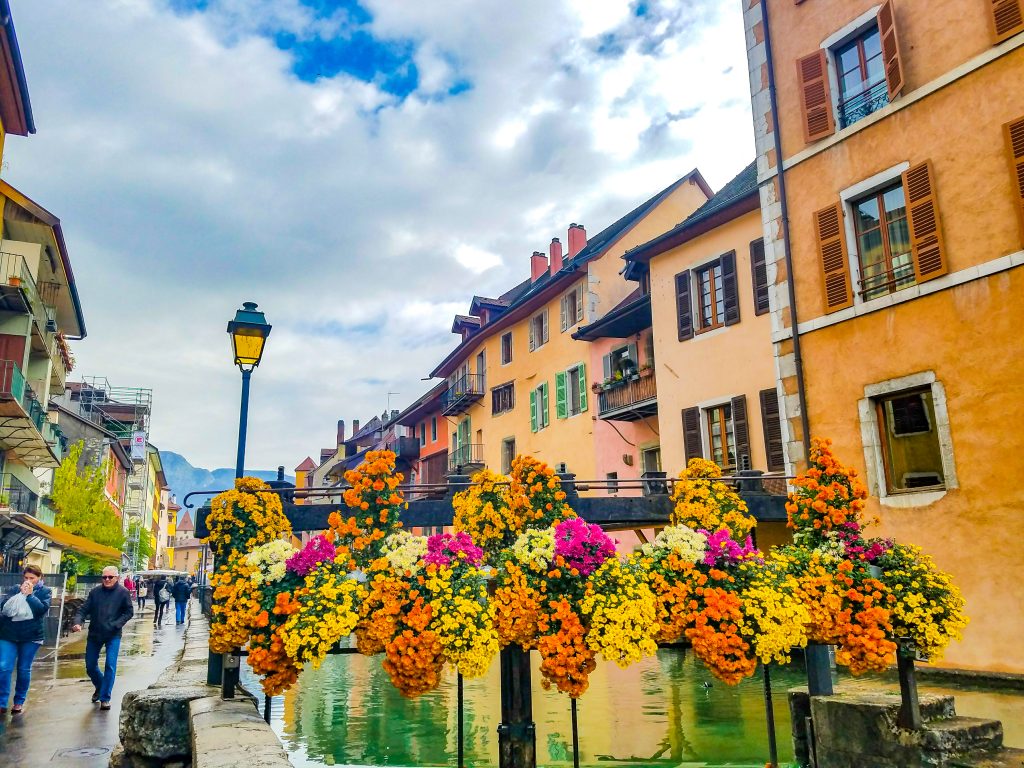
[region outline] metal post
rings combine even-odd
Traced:
[[[265,694],[264,708],[263,713],[263,718],[265,722],[269,724],[271,720],[271,707],[272,697]]]
[[[901,698],[901,706],[897,722],[900,727],[919,731],[922,727],[922,719],[916,681],[915,664],[915,646],[909,642],[901,642],[897,654],[897,661]]]
[[[456,768],[463,768],[464,764],[464,682],[462,674],[458,672],[457,677],[457,764]]]
[[[573,764],[574,768],[579,768],[580,765],[579,752],[578,718],[577,711],[577,698],[571,698],[571,726],[573,750]]]
[[[240,675],[240,656],[235,653],[227,653],[223,655],[222,699],[233,699]]]
[[[249,389],[251,374],[251,370],[242,370],[242,382],[240,415],[236,464],[236,479],[244,476],[244,462],[247,432],[247,417],[249,398]]]
[[[772,688],[769,667],[767,664],[762,664],[763,684],[763,689],[765,702],[766,722],[768,736],[769,764],[770,768],[777,768],[778,764],[778,753],[775,726],[774,706],[772,696]]]
[[[535,725],[532,718],[532,695],[529,653],[516,645],[511,645],[500,652],[501,696],[501,710],[502,720],[498,727],[499,743],[499,768],[536,768],[536,746]]]
[[[809,696],[825,696],[834,694],[831,673],[830,659],[827,645],[815,643],[809,643],[805,650],[806,669],[808,681]]]

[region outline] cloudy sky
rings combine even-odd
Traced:
[[[106,376],[113,385],[153,388],[152,441],[207,468],[233,466],[240,376],[231,365],[225,325],[243,300],[257,301],[274,327],[263,364],[254,375],[247,466],[291,468],[333,441],[337,418],[366,420],[388,407],[402,408],[430,386],[421,380],[453,346],[452,314],[465,311],[472,294],[496,295],[528,275],[528,256],[578,221],[592,234],[696,166],[717,189],[753,157],[740,0],[89,0],[11,0],[39,133],[7,140],[2,176],[61,218],[84,306],[89,338],[73,347],[80,363],[73,376]]]

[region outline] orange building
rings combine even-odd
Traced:
[[[1024,564],[1016,548],[1024,529],[1024,510],[1017,478],[1024,447],[1019,348],[1024,312],[1024,120],[1024,9],[1018,0],[978,3],[852,0],[746,2],[745,19],[775,362],[783,394],[781,428],[790,469],[803,465],[809,434],[832,437],[839,457],[857,467],[869,485],[871,511],[882,513],[881,533],[923,546],[962,585],[972,622],[962,643],[952,645],[943,663],[958,668],[1024,673],[1024,652],[1018,640],[1024,616],[1014,598],[1024,580]]]
[[[313,476],[317,466],[311,457],[306,457],[304,461],[295,468],[295,485],[296,489],[301,489],[311,487]],[[311,502],[302,494],[296,493],[294,499],[295,505],[303,505]]]

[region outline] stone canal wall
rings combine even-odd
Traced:
[[[180,655],[148,689],[126,693],[124,697],[119,725],[121,745],[111,758],[110,768],[225,768],[242,765],[252,768],[291,768],[287,754],[269,725],[260,717],[254,700],[247,696],[229,701],[221,700],[219,687],[206,685],[209,626],[194,600],[190,605],[183,650]]]

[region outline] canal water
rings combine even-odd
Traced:
[[[580,761],[585,766],[763,766],[769,757],[763,688],[760,674],[732,688],[717,681],[689,653],[662,649],[657,656],[624,670],[601,661],[592,675],[590,689],[578,702]],[[393,688],[377,657],[369,658],[355,654],[329,657],[318,671],[307,667],[295,689],[273,700],[272,723],[297,768],[317,766],[454,766],[457,748],[456,685],[453,675],[436,691],[414,700],[403,699]],[[465,765],[497,766],[497,728],[500,718],[498,666],[496,661],[486,678],[465,681]],[[534,713],[539,766],[571,766],[573,754],[569,698],[540,688],[536,653],[534,658]],[[986,690],[954,690],[922,684],[922,690],[955,693],[959,714],[1003,719],[1007,746],[1024,747],[1024,693]],[[777,739],[781,763],[792,761],[786,689],[805,683],[801,664],[785,669],[772,668]],[[876,678],[862,683],[895,687],[893,679]],[[242,679],[250,690],[259,690],[246,668]]]

